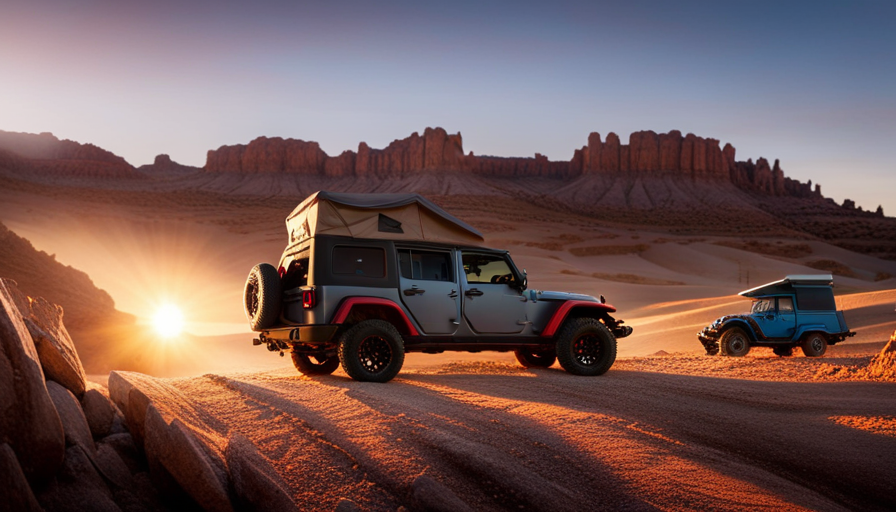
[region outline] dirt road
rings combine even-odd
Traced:
[[[476,510],[695,509],[760,509],[889,510],[896,508],[893,476],[896,472],[896,384],[864,382],[773,382],[616,370],[600,378],[575,377],[557,369],[530,371],[506,363],[462,362],[403,372],[390,384],[354,383],[338,370],[333,376],[306,378],[289,369],[249,375],[209,376],[172,381],[220,420],[219,429],[248,435],[273,462],[290,486],[298,503],[305,509],[332,510],[341,498],[350,498],[366,510],[396,510],[401,504],[413,509],[411,482],[423,473],[440,482]]]

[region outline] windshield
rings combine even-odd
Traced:
[[[774,310],[774,299],[761,299],[754,302],[752,308],[752,313],[763,313],[770,310]]]

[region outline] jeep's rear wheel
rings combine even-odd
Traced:
[[[514,353],[517,360],[523,367],[530,368],[546,368],[551,366],[556,360],[556,353],[554,349],[539,351],[534,351],[527,349],[517,349]]]
[[[244,310],[249,321],[250,327],[253,331],[260,331],[275,324],[279,317],[281,306],[281,284],[279,275],[276,269],[270,264],[262,263],[255,266],[250,272],[244,287]]]
[[[773,347],[773,354],[783,357],[793,356],[793,347],[788,345],[788,346]]]
[[[617,345],[615,337],[600,321],[592,318],[576,318],[567,322],[560,331],[556,339],[556,356],[561,366],[568,372],[576,375],[591,376],[601,375],[607,372],[615,361]]]
[[[292,352],[292,358],[294,365],[299,372],[305,375],[327,375],[331,374],[339,367],[340,361],[337,356],[315,355],[310,355],[296,352]]]
[[[803,354],[807,357],[820,357],[824,355],[828,345],[827,339],[822,333],[810,333],[805,338],[801,346]]]
[[[750,340],[748,335],[740,327],[732,327],[724,332],[720,339],[720,349],[722,355],[736,357],[741,357],[746,355],[750,349]]]
[[[338,356],[346,373],[356,381],[386,382],[395,377],[402,367],[404,359],[404,349],[401,335],[393,325],[383,320],[366,320],[348,329],[341,337],[338,349]]]

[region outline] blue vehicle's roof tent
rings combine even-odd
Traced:
[[[820,275],[790,275],[781,280],[766,284],[740,292],[739,295],[751,298],[760,297],[779,294],[794,293],[794,285],[799,286],[833,286],[833,276],[830,274],[822,274]]]

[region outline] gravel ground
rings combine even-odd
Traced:
[[[824,365],[858,365],[871,356],[854,353],[820,359],[767,357],[758,351],[750,357],[738,359],[685,354],[619,360],[607,375],[597,378],[574,377],[557,368],[530,371],[506,362],[463,361],[406,370],[388,384],[352,382],[339,369],[333,376],[309,378],[287,369],[253,374],[212,375],[171,381],[219,419],[224,430],[240,432],[252,439],[282,473],[302,509],[331,511],[341,498],[350,498],[366,510],[415,509],[411,484],[418,475],[430,475],[476,510],[578,510],[729,509],[893,510],[896,506],[892,477],[896,470],[896,383],[845,381],[825,376]]]

